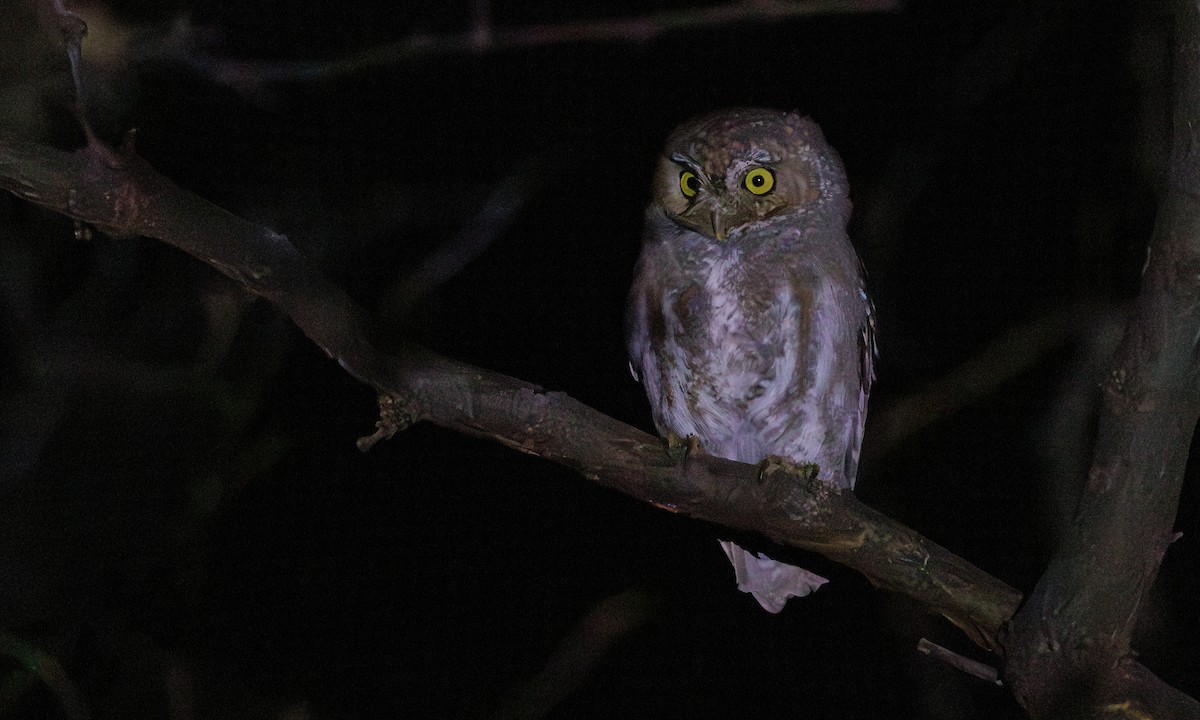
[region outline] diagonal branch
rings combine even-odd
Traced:
[[[474,215],[454,237],[436,249],[405,277],[393,283],[384,293],[386,313],[391,318],[406,319],[414,307],[476,259],[503,233],[528,202],[539,173],[536,161],[528,158],[497,184]]]
[[[0,139],[0,189],[116,235],[138,234],[162,240],[198,258],[273,303],[348,372],[380,391],[387,430],[423,419],[559,463],[594,481],[668,510],[759,533],[784,544],[817,552],[860,571],[878,586],[905,594],[947,617],[983,647],[1000,653],[1000,640],[1021,599],[1018,592],[908,528],[859,503],[854,496],[811,479],[780,473],[761,475],[755,467],[703,455],[676,464],[655,437],[606,416],[561,393],[441,357],[408,343],[385,355],[370,341],[371,323],[363,311],[303,257],[285,236],[236,216],[175,185],[135,154],[131,138],[115,152],[87,131],[88,146],[71,154],[33,143]],[[1200,170],[1193,119],[1200,118],[1200,36],[1196,8],[1189,4],[1181,15],[1177,61],[1182,70],[1170,193],[1161,213],[1143,289],[1108,383],[1104,416],[1090,482],[1075,521],[1075,536],[1065,543],[1004,641],[1008,674],[1019,700],[1036,715],[1051,716],[1081,705],[1093,714],[1116,712],[1139,717],[1200,717],[1200,704],[1166,685],[1129,656],[1133,620],[1169,543],[1189,441],[1200,412],[1200,363],[1196,351],[1200,311]],[[781,500],[795,498],[798,487],[804,495],[790,513]]]
[[[999,639],[1021,600],[1020,593],[910,529],[859,503],[853,494],[780,473],[761,478],[756,467],[709,456],[692,457],[682,466],[664,452],[660,439],[608,417],[561,393],[436,355],[416,345],[404,344],[390,354],[381,353],[369,340],[369,318],[341,290],[307,262],[284,236],[238,217],[173,184],[137,156],[128,141],[115,165],[109,162],[112,152],[86,147],[71,154],[37,144],[0,139],[0,187],[20,197],[116,235],[140,234],[159,239],[200,259],[279,307],[319,346],[352,375],[379,390],[391,410],[393,427],[424,420],[476,437],[486,438],[565,466],[598,483],[663,508],[732,527],[758,532],[780,543],[821,554],[864,573],[876,586],[904,594],[948,618],[985,649],[1000,652]],[[1193,710],[1195,702],[1165,685],[1145,668],[1126,658],[1118,667],[1124,687]],[[798,484],[806,491],[798,513],[789,514],[779,501]]]
[[[139,158],[127,144],[116,168],[90,146],[70,154],[35,144],[0,140],[0,186],[28,200],[115,234],[140,234],[160,239],[193,255],[277,305],[318,345],[353,375],[387,396],[400,425],[423,419],[477,437],[487,438],[569,467],[589,479],[669,510],[759,533],[784,544],[821,553],[862,572],[877,585],[907,595],[949,618],[982,646],[995,650],[1001,627],[1015,610],[1021,594],[908,528],[859,503],[850,492],[840,493],[819,482],[800,482],[808,490],[800,518],[789,515],[779,501],[797,480],[782,473],[760,478],[757,467],[706,456],[692,457],[682,467],[666,454],[659,438],[614,420],[561,393],[441,357],[409,343],[390,354],[380,353],[369,340],[370,324],[361,309],[302,257],[284,236],[233,215],[172,183]]]
[[[1094,301],[1086,300],[1055,308],[1035,320],[1012,328],[992,340],[975,355],[942,377],[884,405],[873,408],[868,420],[868,431],[864,440],[863,455],[876,459],[886,455],[909,438],[929,426],[994,393],[1005,383],[1027,371],[1043,359],[1046,354],[1066,343],[1070,337],[1081,329],[1080,319],[1092,310]]]

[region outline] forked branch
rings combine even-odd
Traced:
[[[1092,465],[1073,520],[1042,578],[1014,621],[1005,645],[1008,655],[1007,675],[1019,700],[1035,717],[1106,716],[1118,707],[1128,717],[1200,717],[1200,704],[1151,676],[1134,661],[1130,645],[1134,626],[1165,553],[1175,537],[1174,524],[1189,450],[1200,413],[1200,354],[1196,353],[1200,317],[1200,154],[1197,131],[1200,114],[1200,10],[1194,0],[1176,2],[1174,137],[1165,195],[1161,203],[1140,292],[1107,378]]]
[[[904,594],[949,618],[983,647],[999,652],[1004,629],[1022,599],[1017,591],[904,526],[859,503],[852,494],[778,473],[762,478],[756,467],[701,455],[680,465],[665,452],[658,438],[614,420],[566,396],[509,377],[447,359],[409,343],[382,354],[371,341],[371,323],[363,311],[303,257],[283,235],[233,215],[174,184],[138,156],[131,141],[114,151],[89,134],[89,145],[71,154],[33,143],[0,139],[0,186],[22,198],[115,235],[142,235],[166,242],[198,258],[274,304],[347,371],[387,399],[389,422],[397,428],[422,419],[559,463],[596,482],[668,510],[759,533],[785,545],[821,553],[863,573],[877,585]],[[1193,394],[1161,395],[1159,381],[1197,383],[1194,345],[1181,345],[1174,313],[1181,315],[1192,338],[1198,325],[1200,209],[1193,203],[1200,163],[1193,155],[1192,119],[1200,118],[1200,100],[1181,103],[1180,137],[1187,136],[1173,166],[1178,180],[1163,215],[1136,322],[1132,323],[1108,393],[1113,397],[1108,429],[1102,431],[1092,485],[1101,522],[1116,521],[1104,496],[1130,477],[1133,488],[1146,487],[1146,472],[1182,472],[1181,458],[1196,419]],[[1170,536],[1162,521],[1174,508],[1177,486],[1154,490],[1146,500],[1147,526],[1123,524],[1109,536],[1084,509],[1079,522],[1079,542],[1151,539],[1148,549],[1136,558],[1137,584],[1095,586],[1109,599],[1125,588],[1128,602],[1110,607],[1093,626],[1107,630],[1104,647],[1112,678],[1141,711],[1155,717],[1174,710],[1195,718],[1197,703],[1167,686],[1126,655],[1129,624],[1110,621],[1133,615]],[[1033,621],[1018,638],[1081,640],[1067,635],[1042,635],[1050,608],[1060,608],[1056,593],[1075,591],[1053,568],[1023,617]],[[1019,639],[1006,644],[1020,655],[1006,666],[1018,679],[1076,658],[1038,653],[1040,645]],[[1123,450],[1154,439],[1142,431],[1160,432],[1172,442],[1150,445],[1163,453],[1161,462]],[[807,492],[799,511],[789,514],[778,500],[798,482]],[[1199,64],[1195,46],[1181,50],[1182,61]],[[1128,423],[1149,418],[1153,424],[1131,434]],[[1039,695],[1017,695],[1040,710]],[[1045,673],[1056,680],[1074,675]]]

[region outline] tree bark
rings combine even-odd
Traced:
[[[1119,710],[1130,717],[1200,717],[1200,706],[1158,681],[1151,682],[1133,661],[1130,644],[1134,626],[1165,552],[1174,538],[1173,526],[1190,446],[1200,412],[1200,356],[1196,355],[1200,329],[1200,154],[1197,131],[1200,120],[1200,12],[1195,2],[1179,2],[1176,16],[1174,137],[1171,160],[1141,289],[1104,386],[1102,413],[1089,477],[1072,523],[1042,578],[1016,617],[1004,642],[1007,653],[1006,676],[1019,700],[1035,717],[1100,716]]]
[[[861,571],[878,586],[902,593],[949,618],[985,649],[998,650],[998,634],[1021,600],[1019,592],[908,528],[859,503],[851,492],[839,492],[817,481],[783,472],[761,473],[757,467],[700,454],[678,462],[657,437],[614,420],[561,393],[438,356],[419,346],[405,344],[384,355],[369,341],[370,323],[360,308],[303,258],[284,236],[237,217],[175,185],[138,157],[128,142],[117,154],[89,146],[71,154],[34,144],[0,141],[0,186],[20,196],[116,235],[139,234],[159,239],[186,251],[280,307],[311,339],[346,370],[381,393],[386,405],[384,424],[398,428],[423,419],[473,436],[486,438],[569,467],[589,479],[668,510],[762,534],[782,544],[816,552]],[[797,484],[805,490],[799,508],[785,509],[780,502]]]
[[[371,323],[361,309],[299,254],[285,236],[237,217],[173,184],[137,156],[130,142],[116,152],[90,137],[88,146],[71,154],[35,144],[0,139],[0,186],[25,199],[116,235],[138,234],[159,239],[193,255],[276,305],[345,370],[382,393],[385,431],[423,419],[560,463],[596,482],[667,509],[762,534],[780,543],[821,553],[862,572],[877,585],[904,594],[945,615],[987,650],[1008,652],[1006,671],[1019,700],[1036,716],[1124,712],[1127,716],[1200,717],[1200,705],[1162,682],[1130,657],[1129,638],[1139,607],[1168,545],[1187,451],[1200,407],[1196,341],[1200,320],[1200,211],[1196,197],[1200,174],[1193,128],[1200,117],[1196,8],[1189,3],[1179,34],[1180,89],[1170,191],[1164,202],[1141,295],[1106,387],[1106,406],[1091,477],[1071,534],[1007,636],[1003,634],[1021,599],[1017,591],[909,529],[860,504],[853,495],[789,473],[760,473],[756,467],[701,455],[679,462],[666,452],[658,438],[614,420],[566,396],[512,378],[444,358],[409,343],[383,354],[370,340]],[[808,493],[791,513],[778,501],[797,484]]]

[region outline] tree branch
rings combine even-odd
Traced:
[[[785,473],[761,476],[754,466],[701,455],[679,465],[665,452],[658,438],[608,417],[563,394],[442,357],[408,343],[385,355],[370,340],[371,322],[346,294],[306,261],[283,235],[238,217],[177,186],[136,155],[131,138],[116,152],[90,136],[88,146],[71,154],[27,142],[0,140],[0,186],[23,198],[116,235],[142,234],[182,249],[275,304],[348,372],[377,389],[387,401],[390,428],[425,420],[559,463],[594,481],[672,511],[763,534],[783,544],[819,553],[863,572],[875,585],[899,592],[946,616],[984,648],[1000,652],[1000,639],[1021,598],[1018,592],[911,530],[860,504],[852,494]],[[1143,291],[1110,382],[1097,459],[1069,551],[1057,558],[1006,642],[1009,674],[1020,700],[1038,715],[1060,711],[1077,698],[1112,709],[1198,717],[1196,702],[1169,687],[1128,657],[1128,639],[1137,608],[1170,539],[1170,519],[1198,406],[1194,332],[1200,325],[1199,255],[1196,245],[1200,210],[1192,194],[1200,169],[1192,153],[1191,117],[1200,117],[1199,92],[1179,120],[1172,192],[1165,205]],[[1180,43],[1190,82],[1196,85],[1197,48]],[[1144,500],[1136,513],[1120,516],[1121,501]],[[799,486],[803,493],[798,502],[783,503]]]
[[[1087,300],[1055,308],[1032,321],[1012,328],[992,340],[977,353],[945,375],[881,406],[872,408],[862,451],[864,457],[881,458],[923,429],[994,393],[1006,382],[1030,370],[1050,352],[1066,343],[1072,334],[1080,330],[1080,317],[1088,313],[1095,303]]]
[[[599,483],[671,511],[762,534],[782,544],[817,552],[861,571],[877,585],[907,595],[949,618],[986,649],[998,649],[997,636],[1019,602],[1021,594],[908,528],[859,503],[850,492],[838,492],[817,481],[799,481],[807,491],[799,506],[782,507],[780,501],[799,480],[781,473],[760,478],[757,467],[700,454],[679,465],[664,450],[660,439],[606,416],[561,393],[441,357],[415,345],[404,344],[391,354],[380,353],[368,339],[370,324],[361,309],[303,258],[284,236],[233,215],[179,187],[150,167],[125,143],[116,168],[90,146],[70,154],[28,142],[0,141],[0,186],[23,198],[115,234],[140,234],[160,239],[195,256],[280,307],[309,337],[346,370],[391,399],[396,426],[424,420],[474,436],[492,439],[515,449],[562,464]]]
[[[1200,115],[1200,14],[1194,1],[1177,4],[1175,65],[1176,85],[1173,149],[1166,194],[1161,203],[1142,287],[1104,387],[1104,399],[1091,470],[1072,524],[1033,593],[1014,621],[1005,645],[1008,652],[1007,676],[1021,702],[1035,717],[1061,717],[1068,709],[1082,705],[1091,716],[1101,717],[1111,708],[1127,708],[1129,717],[1200,717],[1200,704],[1156,680],[1149,681],[1145,670],[1132,664],[1130,642],[1137,616],[1170,543],[1188,452],[1200,413],[1200,358],[1197,354],[1197,330],[1200,326],[1200,160],[1196,131]]]
[[[777,21],[837,13],[866,13],[896,11],[900,6],[899,0],[755,0],[748,2],[732,2],[705,7],[680,9],[639,16],[587,20],[550,24],[505,27],[492,25],[489,13],[476,13],[470,29],[460,32],[439,34],[415,33],[393,43],[360,51],[335,61],[245,61],[196,54],[186,59],[196,70],[215,81],[243,91],[271,83],[323,80],[352,75],[424,57],[466,54],[476,54],[577,43],[611,43],[646,42],[667,33],[685,30],[699,30],[736,23]]]

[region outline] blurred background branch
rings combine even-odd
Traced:
[[[901,6],[900,0],[754,0],[717,4],[635,16],[516,27],[497,26],[493,23],[489,1],[472,2],[471,28],[459,32],[443,34],[415,33],[393,43],[357,52],[339,60],[316,62],[252,61],[212,56],[198,51],[187,58],[188,64],[204,76],[252,96],[262,92],[265,86],[279,83],[336,79],[423,58],[465,54],[476,55],[567,44],[592,43],[645,43],[667,33],[702,30],[743,23],[779,22],[800,17],[897,11]]]
[[[619,325],[654,153],[667,129],[693,113],[729,105],[773,105],[812,113],[845,159],[853,185],[854,227],[879,312],[883,354],[869,440],[877,448],[858,487],[864,500],[1016,588],[1032,588],[1082,492],[1105,369],[1139,280],[1153,209],[1151,182],[1165,161],[1171,20],[1150,4],[910,4],[891,12],[843,13],[689,26],[642,40],[585,40],[496,50],[495,30],[575,27],[710,9],[684,1],[529,7],[481,2],[310,4],[112,0],[68,5],[88,22],[81,76],[92,134],[111,142],[138,127],[138,156],[197,195],[252,222],[226,247],[203,222],[178,225],[205,251],[286,240],[377,321],[370,340],[390,349],[411,342],[565,392],[630,427],[650,427],[643,396],[627,375]],[[352,445],[366,430],[375,398],[243,286],[155,241],[95,232],[12,196],[0,197],[0,464],[0,610],[10,634],[56,657],[97,717],[491,717],[509,698],[527,715],[791,716],[801,700],[813,717],[1022,718],[1008,694],[912,651],[921,637],[994,666],[950,624],[900,595],[870,592],[864,578],[820,557],[746,537],[835,580],[796,610],[767,620],[737,594],[710,540],[731,531],[659,511],[588,483],[565,483],[562,468],[422,423],[362,456]],[[62,149],[84,144],[68,56],[22,1],[0,26],[0,133]],[[1175,543],[1141,608],[1133,646],[1164,681],[1196,694],[1195,507],[1185,484]],[[328,69],[418,37],[461,38],[467,32],[482,52],[451,43],[426,55],[380,55],[380,66],[347,64],[335,82],[248,82],[255,104],[215,83],[208,60]],[[517,413],[512,443],[528,451],[545,439],[528,433],[546,395],[526,384],[530,406],[460,396],[472,413]],[[24,688],[9,709],[10,718],[66,716],[54,695],[11,663],[2,670]],[[617,632],[587,619],[611,597],[648,598],[612,611],[632,621]],[[339,316],[345,303],[289,305],[299,317]],[[122,222],[145,210],[127,187],[113,196]],[[469,389],[481,371],[461,366],[450,388]],[[642,433],[645,458],[662,462],[660,447]],[[87,170],[104,176],[114,157]]]

